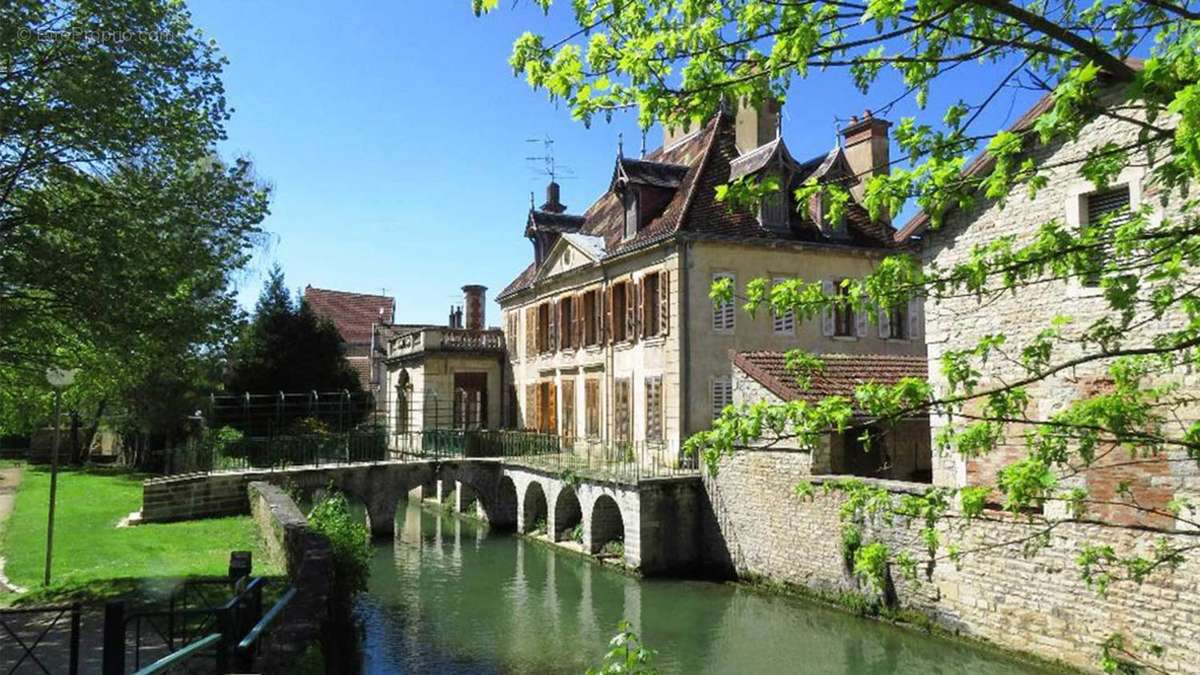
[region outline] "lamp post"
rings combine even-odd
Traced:
[[[55,394],[53,445],[51,455],[51,477],[49,499],[46,554],[43,586],[50,585],[52,556],[53,531],[56,503],[58,456],[60,445],[60,430],[61,396],[64,389],[71,385],[78,371],[74,369],[66,369],[55,367],[49,367],[46,372],[47,381],[54,388]]]

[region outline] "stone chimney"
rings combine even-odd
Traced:
[[[465,328],[469,330],[484,330],[485,324],[486,287],[481,285],[467,285],[462,287],[465,301]]]
[[[553,180],[547,184],[546,191],[546,202],[540,208],[541,211],[557,214],[564,213],[568,208],[560,202],[560,186]]]
[[[851,193],[861,204],[865,192],[867,180],[874,175],[883,175],[889,173],[890,155],[889,122],[881,118],[875,118],[868,109],[861,119],[852,116],[850,126],[840,130],[844,141],[844,152],[851,169],[859,179],[858,183],[851,188]]]
[[[744,101],[738,104],[735,120],[735,143],[740,154],[745,154],[774,140],[779,135],[780,127],[781,105],[777,100],[770,99],[762,102],[758,108]]]

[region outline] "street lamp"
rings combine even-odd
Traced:
[[[66,369],[51,366],[47,369],[46,376],[48,383],[54,388],[55,394],[53,446],[51,456],[51,475],[47,533],[46,554],[43,586],[50,585],[54,521],[56,504],[58,457],[60,445],[60,429],[61,399],[62,391],[72,384],[78,371],[74,369]]]

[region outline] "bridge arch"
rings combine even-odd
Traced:
[[[601,553],[606,545],[614,542],[620,543],[623,551],[625,540],[625,524],[621,510],[617,502],[613,497],[606,494],[601,494],[596,498],[591,507],[585,544],[589,553],[594,554]]]
[[[550,532],[554,541],[564,541],[572,538],[574,528],[581,525],[583,516],[580,502],[575,489],[568,485],[562,485],[555,499]]]
[[[522,524],[522,532],[531,533],[538,529],[539,523],[549,525],[548,520],[549,516],[548,505],[545,492],[540,481],[534,481],[527,483],[522,497]]]

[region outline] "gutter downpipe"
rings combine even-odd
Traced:
[[[689,425],[690,400],[690,349],[688,324],[690,308],[688,287],[688,261],[687,252],[689,243],[682,237],[678,243],[679,273],[679,280],[677,284],[680,310],[678,314],[679,325],[677,331],[680,343],[679,360],[680,413],[679,420],[679,450],[681,454]]]

